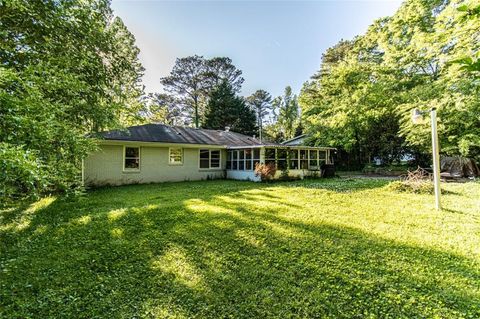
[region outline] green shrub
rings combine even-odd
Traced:
[[[24,149],[20,146],[17,146],[6,143],[0,143],[0,205],[4,205],[14,201],[29,198],[36,198],[39,194],[39,190],[46,188],[46,179],[42,172],[40,162],[35,153]]]

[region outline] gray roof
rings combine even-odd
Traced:
[[[302,134],[302,135],[297,136],[293,138],[282,142],[281,144],[284,145],[303,145],[303,142],[304,144],[306,138],[306,134]]]
[[[116,130],[98,133],[99,137],[108,140],[128,141],[149,142],[192,144],[221,145],[226,146],[253,146],[262,144],[258,139],[231,131],[214,130],[204,129],[199,129],[188,127],[170,126],[162,124],[146,124],[144,125],[134,126],[121,130]]]

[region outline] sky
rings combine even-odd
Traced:
[[[233,64],[243,72],[244,82],[241,95],[247,96],[259,89],[265,89],[274,96],[281,95],[287,85],[291,86],[295,93],[299,92],[303,84],[319,69],[322,53],[342,39],[350,39],[365,32],[374,19],[394,14],[401,4],[400,0],[354,1],[210,1],[113,0],[112,5],[115,15],[120,16],[135,37],[137,45],[140,49],[140,59],[145,69],[143,80],[147,92],[162,92],[162,87],[158,79],[169,74],[177,58],[198,54],[208,58],[216,56],[228,56],[233,60]]]

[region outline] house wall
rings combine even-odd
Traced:
[[[238,170],[228,170],[227,169],[226,174],[227,179],[243,180],[256,181],[261,181],[260,177],[256,176],[254,171]]]
[[[117,185],[139,183],[149,183],[171,181],[202,180],[224,178],[226,163],[226,150],[221,149],[221,169],[199,169],[199,148],[183,148],[183,165],[169,165],[169,147],[140,146],[140,170],[135,172],[123,170],[123,159],[124,145],[101,145],[99,150],[93,153],[84,160],[84,177],[85,185]]]

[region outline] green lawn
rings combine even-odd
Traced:
[[[304,317],[364,318],[480,318],[480,183],[445,184],[444,211],[438,212],[433,209],[433,196],[393,193],[385,188],[388,180],[353,179],[349,180],[315,180],[269,184],[229,181],[184,182],[99,189],[77,199],[46,198],[28,207],[0,212],[0,317],[5,318],[177,318],[190,317],[231,318]]]

